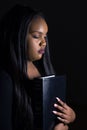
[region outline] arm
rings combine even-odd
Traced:
[[[0,130],[12,130],[12,122],[11,118],[12,114],[11,116],[12,112],[12,89],[13,85],[12,87],[12,81],[10,77],[6,72],[2,71],[0,71]]]
[[[60,123],[54,127],[54,130],[69,130],[69,129],[68,125],[64,125],[63,123]]]

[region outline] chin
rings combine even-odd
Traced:
[[[39,60],[43,57],[41,56],[40,56],[36,58],[35,57],[34,61]]]

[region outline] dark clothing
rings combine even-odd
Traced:
[[[28,112],[29,113],[25,112],[24,104],[25,105],[24,103],[23,107],[21,104],[21,110],[20,109],[18,106],[19,104],[17,100],[13,95],[14,95],[14,86],[13,81],[11,77],[6,71],[0,70],[0,130],[17,130],[21,129],[22,130],[32,130],[31,125],[32,120],[33,122],[32,116],[32,112],[30,102],[29,100],[29,105],[27,107],[27,111],[30,111]],[[23,99],[21,103],[22,103],[24,99]],[[20,112],[21,111],[22,111],[21,115]]]
[[[0,70],[0,130],[12,130],[12,116],[11,118],[12,114],[12,98],[13,100],[12,96],[12,92],[13,86],[11,77],[4,71]]]
[[[19,122],[18,119],[16,116],[17,120],[17,125],[16,123],[17,127],[16,125],[14,129],[13,122],[12,122],[13,120],[11,119],[15,118],[15,115],[14,116],[12,112],[13,108],[12,109],[13,105],[13,83],[11,78],[9,74],[6,72],[2,70],[0,70],[0,130],[14,130],[12,129],[18,130],[17,126],[19,125],[20,128],[24,130],[26,130],[26,127],[25,129],[21,128],[19,124],[20,124],[20,121],[24,120],[22,118]],[[27,80],[26,79],[25,85],[27,88],[26,87],[27,91],[28,92],[29,92],[29,87],[32,82]],[[52,128],[54,126],[53,124]],[[31,130],[30,127],[29,130]],[[30,93],[26,93],[28,94]],[[13,115],[14,117],[12,117]]]

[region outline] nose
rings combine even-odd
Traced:
[[[46,46],[46,38],[42,38],[40,44],[42,46]]]

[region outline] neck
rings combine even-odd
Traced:
[[[34,64],[32,63],[34,62],[29,62],[28,60],[27,65],[27,74],[29,78],[29,79],[33,79],[41,76],[38,70]]]

